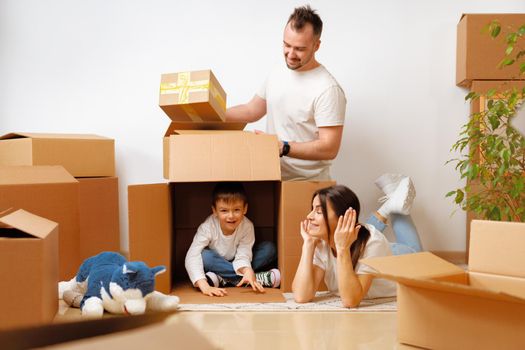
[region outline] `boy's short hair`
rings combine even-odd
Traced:
[[[222,200],[227,203],[238,200],[242,201],[246,206],[247,202],[247,196],[244,187],[241,182],[218,182],[214,188],[212,195],[212,206],[215,207],[218,201]]]

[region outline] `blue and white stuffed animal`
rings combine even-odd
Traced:
[[[178,297],[165,294],[155,291],[155,276],[166,271],[165,266],[157,266],[151,269],[144,262],[128,262],[122,255],[112,252],[104,252],[87,259],[82,263],[76,276],[69,281],[59,282],[59,299],[63,299],[72,306],[80,307],[83,316],[94,317],[101,317],[105,310],[114,314],[143,314],[146,310],[157,311],[165,311],[177,309],[179,301]]]

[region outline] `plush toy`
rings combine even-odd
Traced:
[[[69,281],[59,282],[59,299],[62,299],[71,306],[80,307],[83,316],[94,317],[101,317],[105,310],[114,314],[143,314],[146,310],[159,311],[175,310],[178,306],[179,297],[168,295],[155,291],[155,276],[166,271],[164,266],[149,268],[144,262],[128,262],[122,255],[112,252],[104,252],[87,259],[82,263],[76,276]]]

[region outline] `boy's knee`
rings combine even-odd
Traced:
[[[270,241],[264,241],[259,243],[259,247],[257,248],[261,251],[264,251],[266,254],[271,255],[276,255],[277,252],[275,243]]]

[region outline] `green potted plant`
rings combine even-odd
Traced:
[[[471,92],[464,98],[469,102],[482,104],[483,108],[471,115],[468,121],[462,128],[459,138],[450,149],[459,154],[458,158],[451,159],[446,163],[453,163],[461,178],[466,180],[465,186],[447,193],[446,197],[452,197],[461,209],[475,213],[480,218],[499,221],[503,220],[525,222],[525,138],[509,123],[522,105],[525,99],[525,88],[519,89],[514,88],[506,90],[491,89],[483,93]],[[516,31],[510,32],[505,36],[506,45],[505,56],[500,63],[499,67],[520,64],[520,74],[525,74],[525,49],[518,49],[525,36],[525,24]],[[501,25],[494,20],[484,29],[495,39],[501,32]]]

